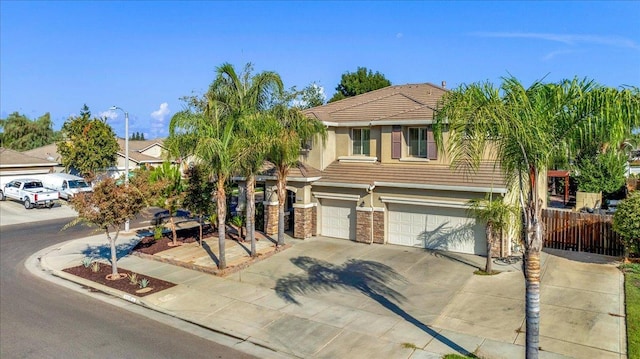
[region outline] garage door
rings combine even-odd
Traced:
[[[481,225],[476,224],[474,219],[467,217],[464,209],[453,208],[396,204],[389,204],[388,219],[388,242],[394,244],[412,246],[474,254],[486,254],[486,241],[484,237],[484,231]]]
[[[321,218],[321,232],[323,236],[347,239],[355,239],[356,216],[355,205],[355,201],[346,201],[327,199],[323,199],[321,202],[322,207],[321,212],[322,217]]]

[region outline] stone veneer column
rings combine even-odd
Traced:
[[[307,204],[293,204],[294,218],[294,238],[303,239],[309,238],[314,235],[313,229],[314,215],[315,211],[314,210],[315,206],[311,203]]]
[[[384,244],[384,229],[385,225],[384,220],[384,208],[356,207],[356,242],[366,243],[375,243]],[[371,241],[372,231],[373,233],[373,242]],[[373,215],[373,223],[371,219]],[[373,232],[372,229],[372,224],[373,226]]]
[[[278,203],[268,202],[264,202],[264,228],[265,234],[269,235],[273,235],[278,233]]]

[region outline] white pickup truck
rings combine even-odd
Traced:
[[[7,198],[23,202],[25,208],[30,209],[35,206],[51,208],[59,198],[59,192],[54,190],[50,190],[44,187],[41,181],[36,179],[16,179],[6,184],[0,191],[0,200],[4,200]]]

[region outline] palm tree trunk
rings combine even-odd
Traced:
[[[119,232],[119,230],[117,230],[114,238],[111,237],[108,229],[105,229],[106,233],[110,246],[111,254],[111,258],[112,276],[113,278],[117,278],[118,274],[117,265],[117,256],[116,245],[115,245]]]
[[[493,242],[493,230],[492,225],[488,223],[485,228],[486,233],[487,245],[487,256],[485,268],[485,272],[489,274],[493,273],[492,272],[492,260],[491,253]]]
[[[249,238],[251,244],[251,248],[250,252],[251,257],[256,257],[255,227],[255,175],[251,175],[247,177],[246,200],[246,219],[247,235]]]
[[[526,289],[526,359],[538,359],[539,343],[540,309],[540,251],[530,250],[526,250],[525,255]]]
[[[226,195],[224,187],[224,179],[219,176],[218,180],[217,195],[217,206],[218,226],[219,248],[219,261],[218,268],[222,270],[226,268],[226,256],[225,252],[226,236],[225,226],[226,208]]]
[[[284,208],[286,200],[286,183],[285,185],[286,178],[279,173],[277,181],[278,201],[278,237],[277,246],[282,246],[285,244],[284,239]]]

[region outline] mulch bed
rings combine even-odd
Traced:
[[[111,273],[111,264],[99,263],[99,270],[95,273],[91,267],[87,268],[82,265],[74,267],[63,269],[63,271],[71,274],[109,287],[129,294],[134,296],[141,297],[161,291],[175,286],[176,284],[145,275],[137,274],[137,278],[138,282],[145,277],[149,282],[146,288],[153,288],[147,292],[141,291],[139,284],[132,284],[130,280],[130,276],[132,272],[122,268],[118,268],[118,273],[128,275],[118,280],[109,280],[105,277]]]
[[[133,248],[133,251],[151,255],[173,248],[175,248],[169,245],[172,241],[172,233],[170,232],[164,234],[161,238],[156,240],[153,236],[149,236],[143,237],[139,243]],[[183,244],[196,242],[199,237],[199,228],[195,228],[193,229],[177,230],[177,242]],[[215,236],[217,237],[218,233],[213,231],[210,226],[205,226],[203,229],[203,237],[204,239]]]

